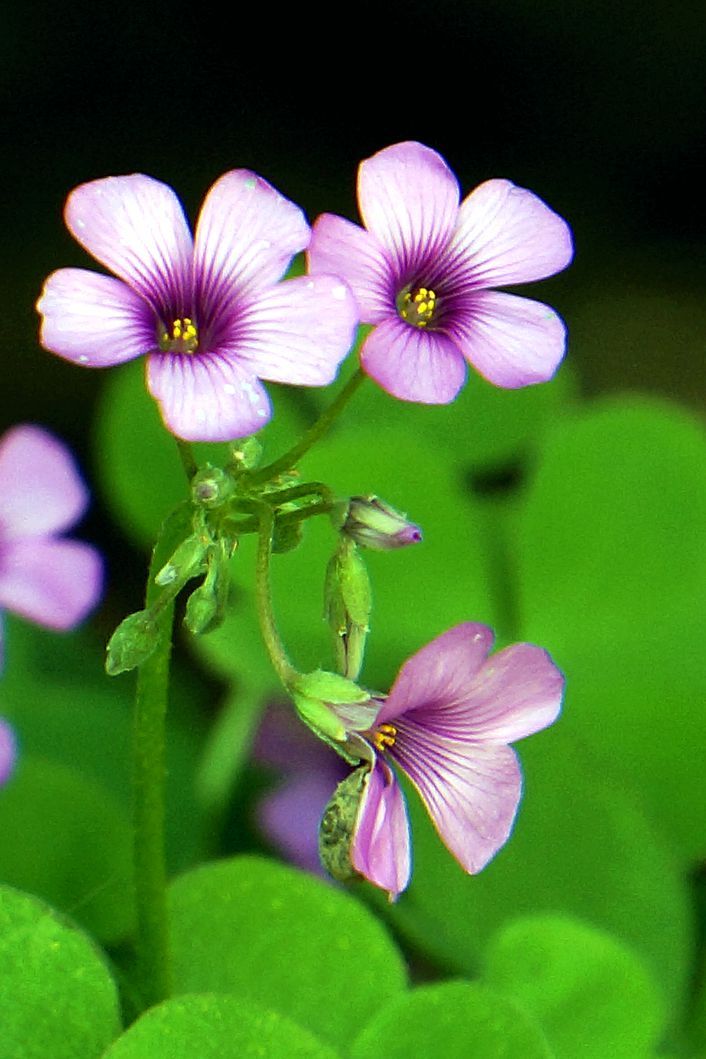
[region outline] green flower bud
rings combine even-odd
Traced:
[[[155,583],[161,587],[165,587],[176,582],[183,584],[202,569],[209,542],[203,536],[194,534],[182,542],[167,562],[160,570],[155,577]]]
[[[421,541],[422,537],[421,529],[404,515],[376,496],[355,496],[351,498],[340,530],[358,544],[376,550],[391,550]]]
[[[227,472],[220,468],[207,464],[197,472],[192,481],[192,498],[194,502],[207,508],[215,508],[220,506],[228,500],[233,493],[234,485],[233,480]]]
[[[231,551],[230,541],[222,538],[207,552],[207,573],[203,583],[191,593],[187,601],[184,622],[187,628],[195,635],[201,635],[211,631],[222,623],[226,610],[230,580],[229,560]]]
[[[352,865],[351,854],[352,841],[361,800],[370,770],[370,766],[366,764],[356,769],[338,785],[322,816],[319,829],[319,856],[323,867],[332,877],[341,882],[350,882],[361,877]]]
[[[134,669],[148,659],[156,647],[159,639],[159,631],[157,622],[149,611],[144,610],[132,614],[122,621],[113,634],[107,646],[107,653],[105,666],[107,674],[111,676]]]

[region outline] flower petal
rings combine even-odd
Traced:
[[[286,281],[257,294],[243,313],[231,351],[249,371],[261,378],[277,382],[301,385],[326,385],[334,379],[339,365],[350,349],[355,335],[358,317],[353,297],[349,289],[338,277],[321,275],[314,277],[303,277]]]
[[[441,634],[420,649],[402,665],[388,696],[378,714],[376,724],[400,718],[411,710],[421,709],[428,711],[438,708],[443,710],[450,702],[463,701],[473,692],[476,679],[494,642],[494,634],[490,628],[482,624],[469,622],[460,624]]]
[[[392,753],[417,789],[443,842],[467,872],[478,873],[505,843],[510,834],[521,795],[522,781],[518,762],[513,750],[506,746],[473,746],[437,737],[431,738],[424,727],[405,721],[404,732],[400,732]]]
[[[249,435],[264,427],[271,417],[271,406],[265,389],[256,377],[232,358],[219,353],[195,354],[155,354],[149,357],[147,379],[149,390],[159,403],[162,416],[168,429],[178,437],[191,441],[228,441]]]
[[[6,783],[13,769],[16,753],[16,745],[13,731],[8,723],[0,718],[0,786]]]
[[[78,541],[48,538],[18,540],[5,548],[0,555],[0,605],[37,624],[60,630],[71,628],[83,620],[98,602],[102,587],[102,563],[98,552],[90,546]]]
[[[391,395],[400,399],[427,404],[444,404],[452,402],[465,382],[466,368],[463,358],[453,342],[444,335],[426,331],[408,324],[396,317],[390,317],[377,326],[366,339],[361,350],[361,364],[366,373]]]
[[[385,763],[378,759],[367,777],[361,801],[352,843],[351,856],[353,867],[373,884],[388,891],[392,901],[408,886],[411,868],[409,828],[403,793],[393,773]]]
[[[281,278],[294,254],[306,248],[310,237],[310,230],[302,211],[264,180],[248,170],[240,169],[227,172],[211,187],[202,206],[196,229],[194,258],[195,264],[194,277],[197,301],[205,318],[200,324],[214,326],[232,311],[232,298],[246,291],[265,288]]]
[[[36,308],[43,316],[40,336],[41,344],[50,351],[70,361],[84,366],[101,367],[123,363],[148,351],[156,345],[156,322],[149,306],[123,282],[114,278],[80,269],[65,268],[54,272],[47,280]]]
[[[480,291],[473,294],[466,309],[457,312],[447,328],[449,336],[454,339],[463,355],[485,379],[498,386],[511,389],[550,380],[564,356],[566,341],[566,328],[560,317],[549,307],[542,303],[525,298],[493,291]]]
[[[467,275],[473,287],[484,288],[537,280],[557,273],[569,264],[573,255],[572,233],[566,222],[535,194],[506,180],[492,179],[478,186],[462,203],[459,211],[457,227],[448,250],[448,268],[462,282]]]
[[[161,315],[167,310],[177,316],[189,314],[191,296],[192,239],[181,204],[171,188],[143,173],[96,180],[79,186],[68,197],[65,212],[67,226],[80,244],[99,261],[131,286]]]
[[[354,294],[362,322],[372,325],[379,322],[395,310],[395,281],[392,265],[381,246],[369,232],[345,219],[331,214],[323,214],[314,222],[311,240],[307,251],[308,269],[311,275],[329,274],[339,276],[345,280]]]
[[[63,443],[40,427],[23,424],[9,429],[0,440],[0,494],[2,501],[0,508],[0,537],[2,542],[63,532],[81,518],[88,504],[88,493],[69,451]]]
[[[445,248],[452,234],[456,221],[460,196],[458,182],[439,154],[419,143],[405,142],[385,148],[360,164],[358,180],[358,199],[361,215],[366,226],[395,261],[399,279],[404,283],[412,281],[417,273]]]

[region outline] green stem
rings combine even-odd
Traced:
[[[158,616],[159,637],[156,649],[138,669],[134,723],[134,867],[137,926],[136,948],[139,979],[146,1008],[170,996],[170,969],[166,901],[166,873],[164,843],[165,723],[168,696],[170,655],[174,605],[172,600]],[[154,577],[168,557],[161,548],[156,547],[150,566],[146,596],[146,607],[154,606],[161,591],[154,583]]]
[[[249,477],[249,483],[256,484],[266,482],[294,467],[305,453],[328,431],[340,413],[357,390],[366,376],[359,367],[351,376],[332,403],[293,447],[274,462],[260,469]]]
[[[276,627],[272,602],[270,582],[270,565],[274,527],[274,516],[270,507],[264,502],[250,501],[251,509],[256,513],[259,523],[259,531],[256,568],[256,604],[261,634],[274,668],[285,688],[289,689],[298,675],[296,670],[290,663]]]
[[[184,470],[187,478],[190,482],[198,470],[198,465],[195,458],[190,444],[178,438],[175,438],[176,443]]]

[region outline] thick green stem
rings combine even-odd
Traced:
[[[156,649],[138,669],[135,705],[133,782],[134,786],[134,869],[137,924],[136,950],[140,988],[146,1008],[170,996],[170,969],[166,901],[166,873],[164,843],[165,729],[174,605],[172,600],[158,616],[159,637]],[[154,577],[166,560],[165,549],[157,546],[150,567],[145,605],[153,606],[161,591],[154,583]]]
[[[254,484],[266,482],[293,468],[307,451],[328,431],[340,413],[357,390],[366,376],[359,367],[348,380],[335,399],[303,436],[298,443],[282,456],[270,464],[258,470],[250,476],[249,481]]]

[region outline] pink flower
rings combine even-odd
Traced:
[[[175,435],[188,440],[229,440],[259,431],[271,417],[270,401],[260,379],[300,385],[330,384],[353,339],[357,318],[351,293],[338,277],[325,275],[280,281],[293,255],[307,247],[311,232],[301,211],[263,180],[247,170],[234,170],[221,177],[206,194],[193,240],[179,200],[168,186],[143,174],[103,178],[80,186],[69,195],[65,212],[66,224],[79,243],[119,278],[73,268],[60,269],[48,278],[37,307],[43,318],[40,341],[49,350],[79,365],[104,367],[147,355],[147,386],[159,403],[165,424]]]
[[[432,404],[452,402],[465,381],[467,361],[492,383],[509,389],[549,380],[562,359],[565,347],[565,326],[555,312],[546,305],[490,288],[546,278],[566,267],[572,258],[572,238],[567,224],[534,194],[503,179],[486,180],[461,202],[458,183],[441,156],[417,142],[405,142],[388,147],[359,165],[358,202],[365,229],[328,213],[316,220],[308,253],[311,275],[333,272],[345,278],[356,297],[362,322],[374,325],[361,350],[361,367],[388,392],[403,400]]]
[[[7,722],[0,718],[0,787],[5,784],[13,771],[16,754],[16,746],[13,731]]]
[[[505,843],[511,831],[521,795],[521,775],[517,757],[508,744],[549,726],[560,712],[564,678],[543,649],[526,643],[512,645],[489,657],[494,633],[483,624],[465,623],[452,628],[426,645],[404,663],[388,696],[382,702],[372,726],[363,731],[363,719],[348,728],[359,731],[373,754],[355,824],[351,850],[353,868],[395,898],[408,884],[411,864],[408,823],[403,793],[389,761],[401,768],[416,787],[444,843],[467,873],[478,873]]]
[[[32,425],[20,425],[8,430],[0,440],[0,606],[40,625],[59,630],[71,628],[81,621],[97,603],[102,589],[102,562],[96,550],[87,544],[60,536],[81,518],[88,504],[88,495],[70,454],[63,444],[43,429]]]

